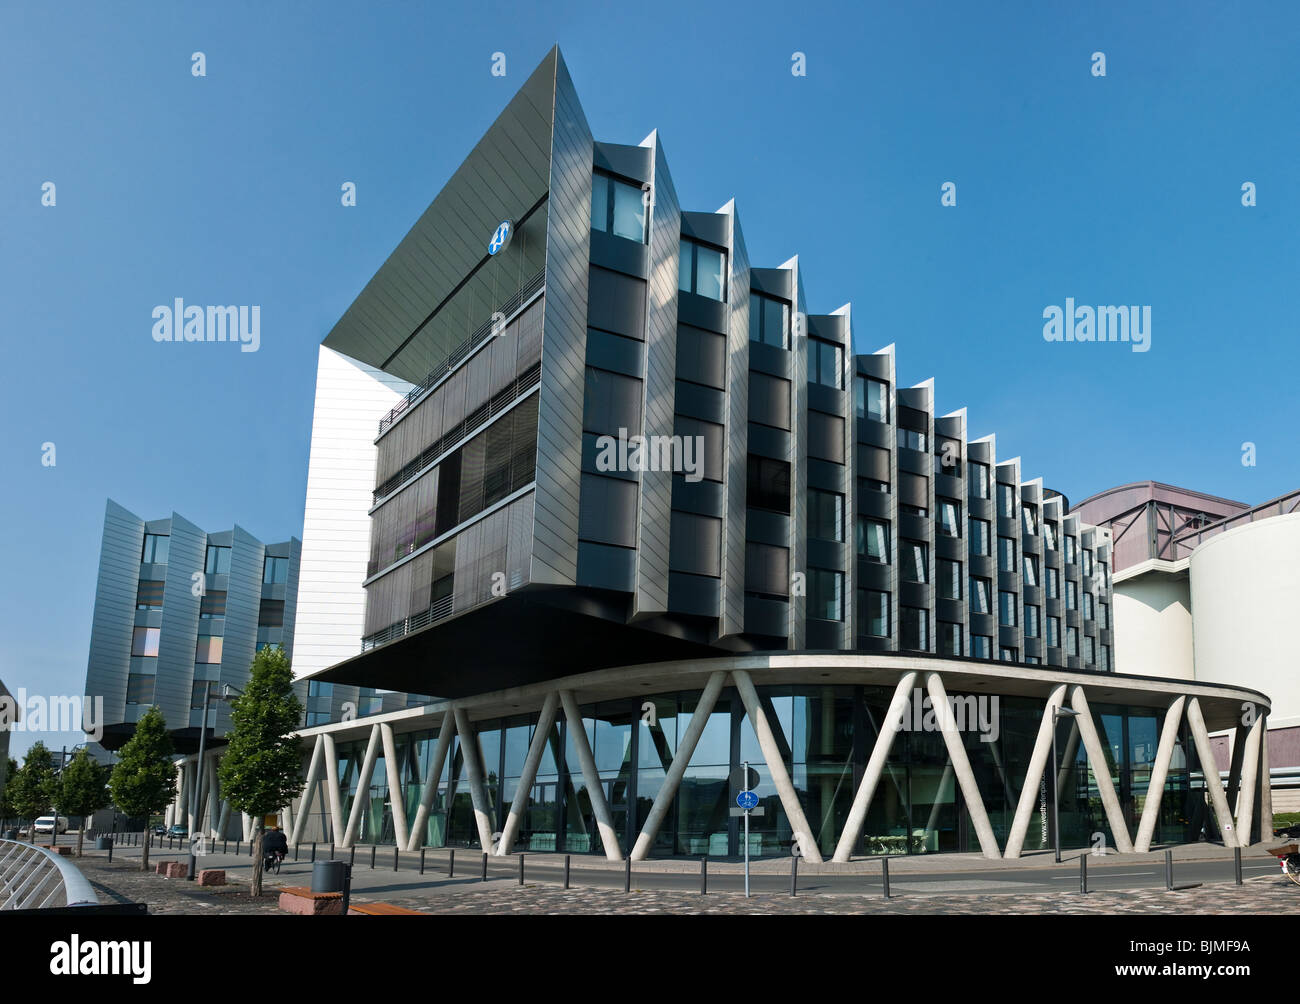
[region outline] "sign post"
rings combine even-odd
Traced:
[[[749,825],[751,812],[757,807],[759,799],[755,792],[749,789],[753,783],[752,774],[747,761],[743,763],[742,777],[743,789],[736,795],[736,803],[743,812],[744,820],[744,864],[745,894],[746,898],[750,897],[750,857]]]

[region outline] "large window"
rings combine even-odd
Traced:
[[[1093,573],[1093,551],[1089,547],[1082,550],[1082,574],[1085,576],[1091,576]]]
[[[789,349],[790,307],[785,301],[751,292],[749,312],[749,330],[750,340],[783,349]]]
[[[944,559],[937,559],[937,573],[939,593],[940,598],[958,600],[962,599],[960,585],[962,574],[962,567],[960,562]]]
[[[1077,609],[1078,603],[1078,590],[1075,582],[1068,580],[1066,582],[1066,606],[1067,610],[1073,610]]]
[[[1048,550],[1055,550],[1058,548],[1059,526],[1055,521],[1045,520],[1043,525],[1045,545]]]
[[[970,535],[970,554],[980,556],[988,556],[990,552],[990,525],[989,521],[977,518],[971,518],[968,523]]]
[[[263,599],[260,604],[259,611],[259,626],[266,627],[282,627],[284,622],[285,601],[280,600]]]
[[[992,659],[992,639],[990,636],[972,635],[971,640],[971,656],[977,658],[988,659]]]
[[[1016,551],[1014,538],[998,537],[999,551],[999,572],[1016,572]]]
[[[1095,615],[1094,606],[1094,600],[1093,595],[1089,592],[1085,591],[1083,594],[1083,612],[1086,619],[1093,619]]]
[[[1039,638],[1041,629],[1041,608],[1036,605],[1025,605],[1025,618],[1024,622],[1025,630],[1025,636],[1028,638]]]
[[[869,637],[888,637],[890,630],[889,593],[880,591],[859,589],[858,633]]]
[[[596,171],[593,176],[592,199],[592,229],[641,243],[646,243],[647,219],[646,204],[641,187]]]
[[[1076,657],[1079,655],[1078,636],[1078,630],[1075,626],[1067,625],[1066,634],[1066,651],[1067,655]]]
[[[587,432],[618,436],[620,429],[627,429],[629,435],[639,434],[641,422],[642,381],[636,378],[589,366],[585,370],[583,430]]]
[[[963,656],[962,637],[962,626],[959,624],[939,621],[937,625],[937,636],[940,655]]]
[[[807,344],[808,379],[810,383],[816,383],[839,389],[843,389],[842,348],[838,345],[809,336]]]
[[[922,608],[900,607],[900,647],[906,650],[929,651],[928,629],[928,612]]]
[[[135,627],[133,633],[131,655],[135,657],[156,657],[158,652],[160,629],[156,627]]]
[[[1037,527],[1038,523],[1037,510],[1036,506],[1027,503],[1023,503],[1021,508],[1022,518],[1022,533],[1032,536],[1037,535]]]
[[[987,464],[971,461],[968,465],[968,473],[969,495],[971,499],[987,499],[989,495],[989,468]]]
[[[126,704],[149,705],[154,701],[155,676],[142,674],[129,674],[127,682]]]
[[[970,577],[970,603],[972,612],[983,614],[991,613],[991,579],[980,577]]]
[[[896,431],[896,439],[898,447],[904,447],[923,452],[927,451],[927,434],[923,431],[899,427]]]
[[[219,636],[199,636],[197,640],[195,660],[196,664],[216,664],[221,662],[223,647],[223,638]]]
[[[855,413],[857,418],[869,418],[888,423],[888,383],[865,376],[857,376],[854,383],[855,405]]]
[[[788,462],[775,460],[751,454],[747,458],[747,506],[786,514],[790,514],[790,466]]]
[[[229,574],[232,548],[228,546],[208,545],[206,553],[205,570],[206,574]]]
[[[845,463],[844,450],[844,418],[809,409],[807,413],[807,451],[809,457],[840,464]]]
[[[1023,559],[1023,570],[1025,586],[1037,586],[1040,584],[1039,573],[1039,560],[1037,556],[1026,553],[1022,555]]]
[[[809,490],[809,536],[818,539],[837,542],[843,542],[843,519],[844,499],[842,494],[813,488]]]
[[[1065,563],[1070,564],[1077,562],[1077,537],[1073,535],[1066,535],[1065,540]]]
[[[882,563],[890,562],[889,533],[889,525],[884,522],[859,515],[856,522],[856,547],[858,555]]]
[[[673,510],[671,515],[670,564],[671,570],[716,577],[720,575],[720,560],[721,520],[714,517]]]
[[[288,557],[266,556],[264,563],[264,571],[263,584],[269,584],[285,583],[287,581]]]
[[[1015,592],[1005,591],[999,591],[999,625],[1011,627],[1016,626],[1017,598]]]
[[[1048,647],[1055,648],[1060,647],[1060,617],[1048,616],[1047,621],[1047,637],[1046,639]]]
[[[1055,568],[1049,567],[1046,570],[1046,594],[1049,599],[1059,598],[1059,570]]]
[[[161,609],[163,605],[164,585],[163,580],[141,580],[138,585],[136,610]]]
[[[214,590],[205,593],[201,599],[200,610],[200,619],[208,619],[226,616],[227,592]]]
[[[843,573],[833,570],[810,568],[808,587],[808,616],[816,619],[839,621],[843,619],[843,601],[842,597]]]
[[[999,515],[1004,518],[1013,518],[1015,514],[1014,510],[1015,498],[1015,489],[1011,484],[1003,483],[997,483]]]
[[[939,498],[938,503],[938,519],[940,534],[951,537],[960,537],[960,503],[954,500]]]
[[[166,563],[168,559],[169,539],[168,535],[145,534],[142,554],[141,563]]]
[[[681,241],[679,271],[679,289],[700,295],[719,302],[726,302],[726,251],[682,237]]]
[[[902,581],[924,583],[928,582],[928,546],[925,542],[912,540],[902,540],[900,544],[900,552],[902,560]]]
[[[789,550],[785,548],[751,541],[746,543],[745,587],[746,592],[765,597],[786,598],[789,594]]]

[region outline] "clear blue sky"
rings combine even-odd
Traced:
[[[551,45],[559,41],[597,138],[633,144],[658,127],[684,207],[709,211],[736,197],[753,263],[773,266],[798,253],[812,311],[852,302],[858,351],[896,343],[903,384],[935,377],[940,410],[968,406],[972,435],[998,434],[998,452],[1077,501],[1102,488],[1148,477],[1255,503],[1300,486],[1294,451],[1300,122],[1300,17],[1294,3],[847,3],[655,4],[649,15],[618,4],[273,3],[5,4],[0,27],[0,293],[3,315],[0,680],[44,695],[82,692],[105,498],[112,497],[147,519],[179,512],[212,532],[238,523],[268,542],[301,533],[317,345]],[[178,296],[193,304],[260,304],[261,349],[154,343],[150,310]],[[1151,305],[1152,349],[1044,342],[1042,311],[1069,296],[1082,303]],[[358,207],[340,207],[342,182],[357,182]],[[957,208],[939,205],[943,182],[957,183]],[[191,52],[206,53],[207,77],[191,76]],[[1244,441],[1258,445],[1258,467],[1240,464]],[[506,78],[489,74],[493,52],[507,54]],[[1258,206],[1240,205],[1244,181],[1257,184]],[[57,184],[57,206],[40,206],[43,182]],[[807,77],[790,74],[793,51],[806,53]],[[56,443],[57,467],[41,466],[42,443]],[[1105,52],[1106,77],[1092,76],[1090,55]]]

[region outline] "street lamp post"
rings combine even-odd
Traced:
[[[204,764],[209,710],[212,696],[211,681],[206,681],[205,687],[196,771],[196,780],[192,797],[191,814],[197,827],[200,820],[205,774]],[[216,696],[216,701],[228,701],[232,692],[241,696],[243,692],[226,683],[222,689],[222,693]],[[191,847],[189,874],[189,879],[194,881],[196,864],[195,855],[193,851],[195,834],[191,833],[188,837]]]
[[[1052,781],[1053,803],[1053,834],[1056,864],[1061,862],[1061,848],[1059,822],[1059,805],[1057,739],[1057,725],[1062,716],[1077,717],[1079,713],[1075,710],[1057,707],[1053,714],[1052,749]]]

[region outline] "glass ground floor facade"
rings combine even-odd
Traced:
[[[758,694],[822,855],[832,854],[894,692],[885,686],[759,686]],[[710,715],[651,853],[656,856],[741,854],[742,820],[733,817],[732,771],[746,761],[757,772],[761,815],[750,818],[750,854],[787,855],[792,841],[791,827],[737,692],[725,688]],[[897,734],[854,854],[915,854],[980,850],[975,829],[940,732],[925,730],[919,716]],[[623,852],[633,846],[699,702],[699,692],[687,691],[579,706]],[[561,713],[553,726],[528,800],[515,850],[603,854],[590,797],[569,727]],[[982,695],[989,729],[962,731],[963,741],[998,843],[1005,847],[1043,713],[1042,700]],[[1097,704],[1091,709],[1129,832],[1134,833],[1145,804],[1165,710]],[[1060,827],[1064,847],[1116,846],[1074,720],[1063,717],[1058,727]],[[537,713],[476,722],[494,828],[498,832],[515,796],[537,722]],[[1154,842],[1181,843],[1219,834],[1198,783],[1196,753],[1184,722],[1165,785]],[[456,737],[446,760],[424,836],[426,846],[479,847],[461,739]],[[382,750],[366,792],[355,790],[367,747],[364,741],[337,743],[339,775],[345,820],[358,796],[365,799],[357,841],[363,843],[393,843],[392,796]],[[409,821],[414,819],[437,739],[437,728],[396,735],[400,795]],[[1029,850],[1051,847],[1052,771],[1046,769],[1024,846]],[[317,800],[318,832],[329,834],[325,807]]]

